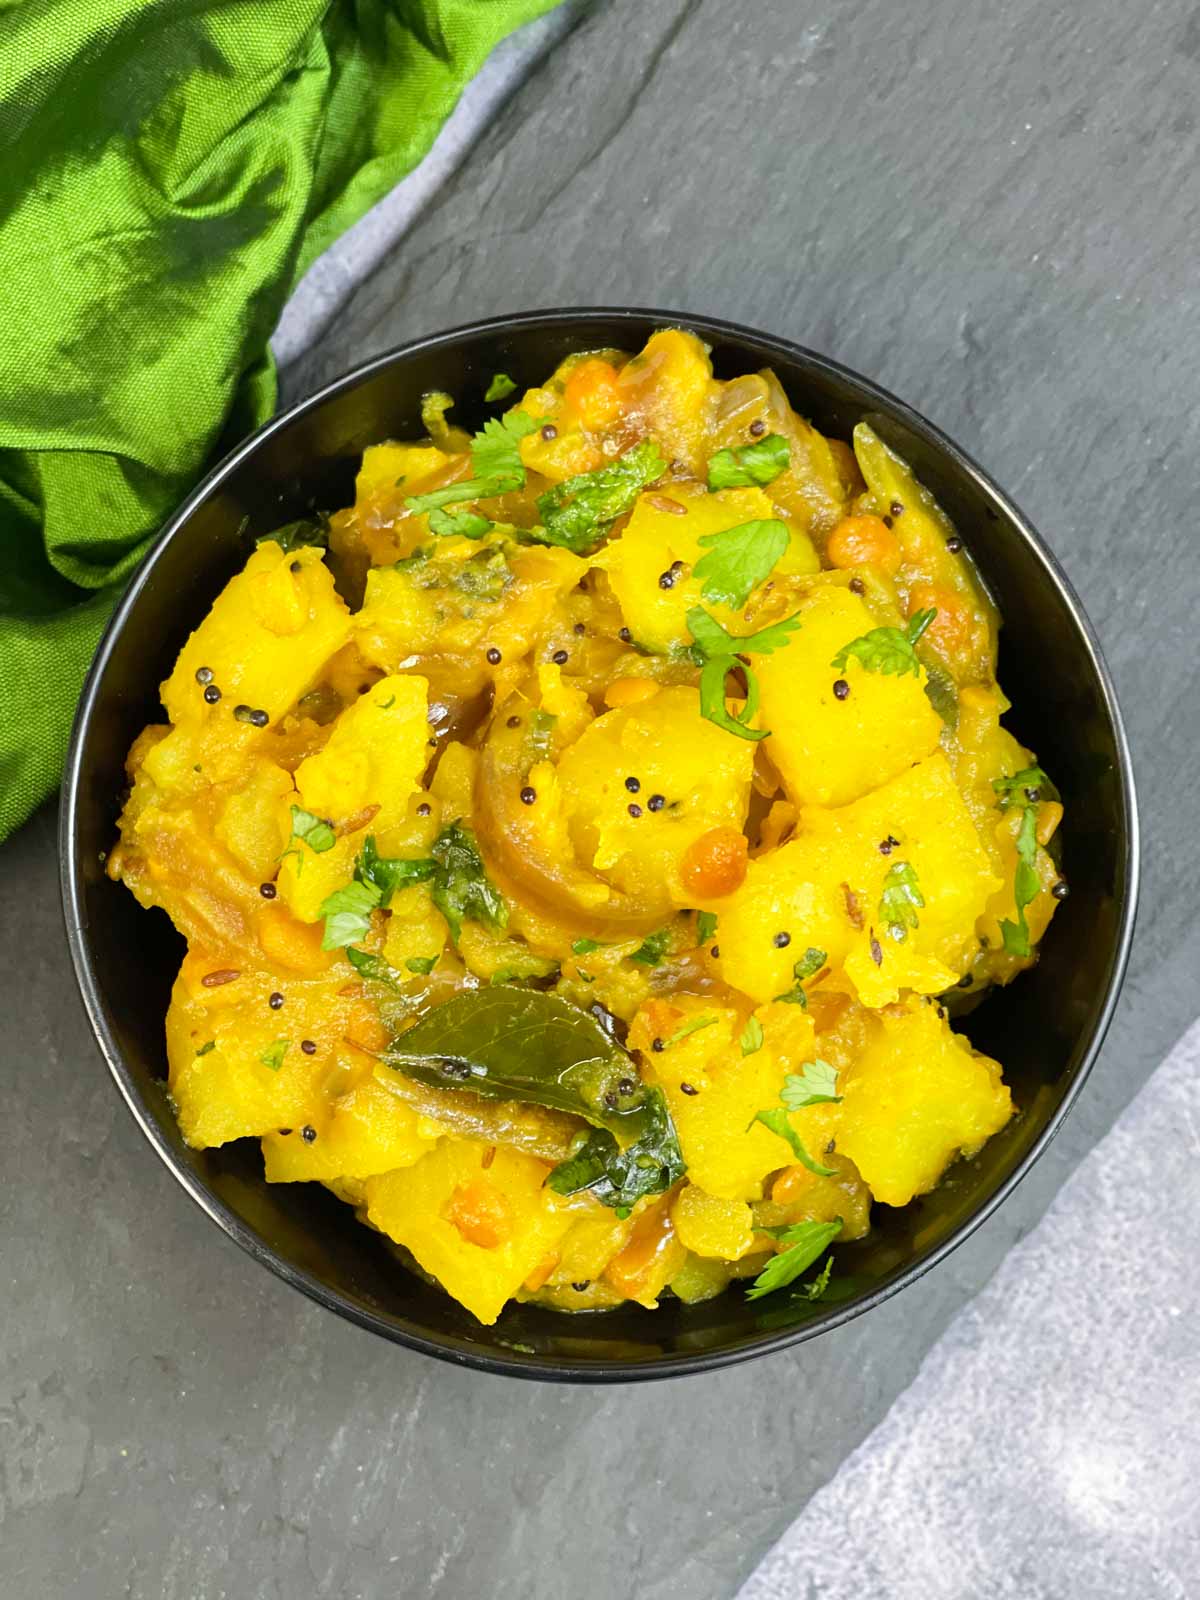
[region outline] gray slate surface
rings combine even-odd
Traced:
[[[1176,0],[1145,8],[915,0],[912,4],[612,0],[541,66],[429,212],[288,379],[295,396],[375,350],[424,331],[519,306],[626,301],[738,317],[830,352],[902,393],[961,440],[1021,501],[1063,558],[1104,638],[1132,728],[1147,830],[1145,914],[1122,1012],[1086,1095],[1048,1156],[996,1219],[921,1285],[836,1337],[713,1377],[622,1392],[528,1386],[455,1371],[392,1349],[312,1308],[226,1244],[154,1164],[109,1085],[73,997],[56,904],[52,819],[45,813],[0,853],[0,968],[10,979],[0,1023],[0,1103],[5,1179],[0,1237],[0,1594],[138,1600],[296,1600],[377,1596],[690,1600],[729,1595],[781,1530],[884,1414],[955,1311],[980,1288],[1200,1008],[1200,971],[1187,939],[1200,887],[1195,847],[1200,707],[1190,694],[1200,570],[1194,532],[1199,348],[1193,244],[1200,196],[1196,102],[1200,15]]]
[[[1200,1447],[1200,1369],[1194,1334],[1200,1315],[1200,1279],[1194,1269],[1194,1243],[1200,1223],[1200,1023],[1187,1035],[1105,1139],[1087,1156],[1032,1234],[1011,1252],[988,1288],[956,1320],[886,1419],[813,1500],[736,1597],[740,1600],[1179,1600],[1195,1595],[1200,1574],[1200,1508],[1194,1486]],[[1171,1195],[1171,1228],[1161,1229],[1163,1193]]]

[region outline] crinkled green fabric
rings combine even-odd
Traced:
[[[77,695],[106,617],[149,538],[221,447],[266,418],[274,406],[276,381],[267,341],[291,287],[316,255],[419,162],[469,79],[501,36],[556,3],[545,0],[0,0],[0,838],[17,826],[57,784]]]

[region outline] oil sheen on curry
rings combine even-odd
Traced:
[[[739,1293],[818,1299],[837,1283],[837,1247],[869,1232],[873,1203],[901,1208],[975,1153],[1014,1115],[1001,1064],[975,1052],[950,1016],[1029,966],[1064,888],[1052,842],[1063,811],[1050,780],[1000,722],[1008,704],[995,678],[997,617],[946,517],[904,464],[863,422],[849,443],[824,437],[794,412],[772,372],[717,381],[701,341],[665,328],[640,353],[580,352],[524,395],[506,374],[493,375],[474,435],[455,426],[454,396],[425,397],[422,440],[367,448],[351,508],[262,537],[190,638],[162,690],[165,722],[145,728],[128,755],[130,789],[108,870],[146,906],[162,907],[188,942],[166,1021],[170,1091],[184,1137],[195,1148],[259,1139],[268,1183],[320,1183],[484,1324],[515,1298],[573,1312]]]

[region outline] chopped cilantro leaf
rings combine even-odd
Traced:
[[[801,1222],[787,1228],[781,1236],[781,1241],[787,1248],[773,1257],[759,1274],[747,1295],[750,1299],[758,1298],[791,1283],[817,1259],[842,1230],[841,1218],[831,1222]]]
[[[829,1285],[833,1264],[832,1255],[826,1261],[824,1268],[811,1282],[799,1286],[795,1292],[796,1298],[814,1301],[822,1299]]]
[[[475,479],[464,480],[440,489],[422,495],[407,498],[404,503],[407,509],[417,514],[424,513],[449,505],[471,502],[509,492],[522,486],[516,479]]]
[[[298,843],[306,844],[314,853],[323,853],[331,849],[336,841],[336,834],[331,824],[294,804],[290,808],[292,828],[285,850],[279,858],[280,862],[292,855],[297,859],[297,877],[303,869],[304,857]]]
[[[383,957],[348,946],[345,950],[345,957],[364,979],[380,984],[396,992],[404,993],[404,979]]]
[[[475,920],[497,931],[507,927],[508,905],[488,876],[473,833],[455,821],[441,831],[430,850],[438,868],[433,880],[432,895],[433,903],[446,919],[453,939],[457,945],[464,920]]]
[[[386,908],[397,889],[415,882],[425,881],[434,877],[437,870],[437,862],[429,858],[386,858],[378,855],[374,835],[368,835],[358,855],[354,874],[357,881],[371,886],[379,892],[377,904]]]
[[[1020,957],[1028,957],[1031,953],[1031,943],[1025,909],[1035,898],[1041,886],[1036,864],[1037,853],[1036,812],[1032,806],[1026,806],[1023,811],[1016,842],[1018,858],[1014,882],[1014,898],[1017,915],[1017,922],[1005,919],[1000,922],[1004,950],[1009,954]]]
[[[322,513],[312,518],[301,519],[284,525],[258,538],[255,545],[271,542],[277,543],[286,554],[304,546],[327,547],[329,531],[329,518]]]
[[[693,1018],[686,1022],[664,1041],[664,1048],[669,1048],[694,1033],[715,1024],[719,1019],[711,1016]]]
[[[406,969],[414,974],[427,975],[432,972],[437,964],[439,957],[435,955],[428,957],[409,957],[405,962]]]
[[[490,403],[501,400],[506,398],[516,390],[517,386],[513,379],[505,373],[498,373],[493,376],[485,393],[485,402]]]
[[[641,964],[653,967],[661,963],[670,941],[670,933],[666,927],[648,935],[638,949],[631,953],[630,959]]]
[[[289,1047],[290,1041],[286,1039],[277,1039],[266,1048],[259,1057],[260,1063],[274,1071],[280,1071],[284,1058]]]
[[[845,645],[830,662],[836,671],[844,671],[850,657],[857,658],[866,670],[885,675],[920,675],[920,665],[914,648],[938,613],[932,608],[915,613],[903,630],[893,627],[878,627]]]
[[[1041,792],[1050,782],[1046,773],[1038,765],[1032,765],[1012,775],[992,780],[992,787],[1000,802],[1001,809],[1006,809],[1011,804],[1029,805],[1041,798]],[[1030,790],[1034,797],[1030,798]]]
[[[761,1022],[755,1016],[751,1016],[748,1020],[739,1040],[742,1056],[745,1057],[757,1052],[762,1047],[764,1040],[764,1033]]]
[[[780,434],[771,434],[744,446],[719,450],[710,458],[708,466],[708,487],[712,490],[753,486],[766,486],[788,468],[790,460],[790,450],[786,439]]]
[[[751,667],[732,656],[720,656],[705,660],[700,673],[699,690],[701,715],[725,731],[750,741],[756,741],[769,736],[770,730],[749,727],[749,723],[757,711],[760,695],[758,680]],[[726,700],[725,686],[727,675],[737,669],[741,670],[747,685],[747,696],[739,711],[730,712]]]
[[[216,1042],[215,1039],[210,1039],[195,1052],[197,1057],[203,1056],[215,1049]]]
[[[827,956],[825,951],[815,947],[808,947],[804,955],[793,964],[793,974],[796,983],[792,989],[774,997],[778,1001],[800,1005],[802,1009],[807,1009],[807,996],[802,983],[818,972],[826,962]]]
[[[541,494],[537,503],[543,527],[530,530],[530,537],[541,542],[565,547],[578,554],[587,553],[603,537],[612,521],[633,507],[639,492],[666,471],[666,464],[653,441],[646,438],[634,446],[614,462],[595,471],[570,478]]]
[[[780,1097],[785,1107],[790,1110],[798,1110],[810,1105],[825,1103],[839,1103],[842,1097],[836,1093],[838,1074],[836,1069],[821,1059],[817,1058],[803,1065],[801,1073],[786,1075]]]
[[[817,1176],[835,1176],[837,1169],[826,1167],[817,1162],[811,1157],[788,1119],[788,1112],[780,1107],[757,1112],[755,1120],[761,1122],[772,1132],[789,1144],[798,1162]]]
[[[694,643],[694,652],[703,660],[756,653],[769,654],[786,646],[790,641],[791,636],[801,625],[797,614],[782,620],[752,634],[743,636],[732,635],[714,618],[701,607],[693,607],[686,614],[686,623]]]
[[[706,601],[737,607],[744,605],[752,590],[766,579],[788,548],[789,538],[787,527],[778,520],[755,520],[718,532],[700,536],[698,543],[708,551],[694,566],[694,575],[703,582],[702,595]]]
[[[593,939],[584,937],[574,941],[571,947],[574,954],[578,956],[590,954],[604,947],[600,942]]]
[[[429,526],[432,533],[439,537],[458,536],[474,540],[482,538],[495,526],[490,519],[469,510],[455,511],[433,508],[429,513]]]
[[[707,911],[701,911],[697,914],[696,929],[696,936],[698,945],[703,945],[711,941],[716,933],[718,925],[718,919],[717,914]]]
[[[907,931],[918,927],[917,908],[924,908],[925,904],[914,868],[906,861],[894,863],[885,877],[879,907],[880,917],[887,927],[890,938],[902,943],[907,938]]]
[[[334,891],[322,901],[317,913],[325,922],[322,944],[324,950],[338,949],[357,942],[366,937],[370,928],[370,913],[380,904],[381,892],[375,885],[355,880]]]
[[[472,438],[471,449],[472,468],[475,474],[482,479],[514,479],[513,487],[521,487],[525,482],[525,469],[520,453],[519,442],[539,425],[528,413],[514,409],[502,419],[489,418],[481,431]]]

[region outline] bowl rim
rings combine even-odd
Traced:
[[[184,1191],[223,1232],[260,1264],[328,1310],[394,1343],[456,1365],[525,1379],[596,1384],[660,1379],[719,1369],[777,1352],[845,1325],[930,1272],[990,1217],[1024,1178],[1058,1133],[1095,1063],[1111,1023],[1129,960],[1140,887],[1140,828],[1130,749],[1113,682],[1090,618],[1057,559],[1022,510],[964,450],[912,406],[854,369],[805,346],[729,320],[659,308],[584,306],[517,312],[485,318],[404,342],[368,359],[272,417],[228,452],[180,503],[143,555],[105,629],[84,681],[70,735],[61,791],[58,838],[61,900],[72,966],[92,1030],[114,1082],[143,1135]],[[790,1328],[743,1340],[727,1350],[678,1354],[627,1362],[617,1358],[563,1359],[518,1351],[505,1354],[405,1328],[332,1289],[270,1247],[179,1158],[151,1115],[108,1024],[90,952],[77,826],[83,750],[112,650],[164,550],[212,493],[267,441],[325,403],[411,357],[487,337],[602,320],[679,327],[749,348],[758,356],[781,355],[817,374],[850,380],[882,409],[925,438],[999,510],[1012,530],[1027,543],[1076,624],[1112,730],[1117,757],[1125,867],[1115,889],[1120,899],[1119,925],[1103,999],[1075,1074],[1049,1121],[992,1195],[921,1260],[896,1273],[860,1299]]]

